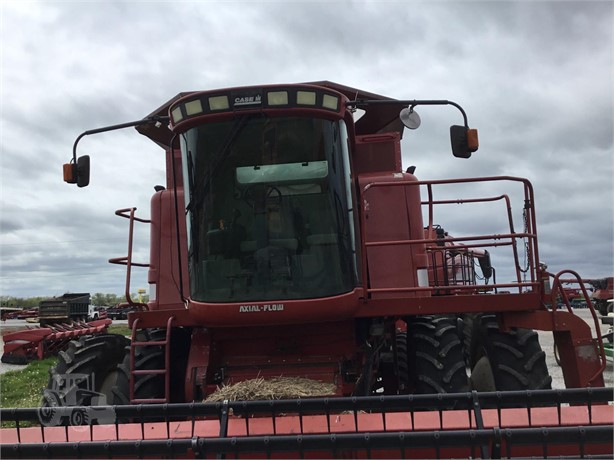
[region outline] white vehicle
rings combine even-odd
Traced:
[[[100,307],[98,306],[90,305],[88,308],[88,320],[95,320],[99,319],[100,315]]]

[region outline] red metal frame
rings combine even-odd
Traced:
[[[3,336],[4,344],[4,353],[2,359],[3,362],[25,363],[36,359],[41,360],[58,352],[72,340],[81,336],[97,334],[105,332],[112,321],[108,319],[100,319],[89,323],[79,322],[75,322],[68,324],[59,324],[47,327],[38,327],[6,334]]]
[[[274,418],[266,417],[245,418],[230,416],[224,436],[239,442],[243,439],[268,437],[271,443],[277,437],[302,435],[306,438],[312,435],[338,436],[340,442],[344,434],[363,433],[367,434],[386,433],[432,433],[432,443],[413,445],[409,439],[404,454],[407,458],[466,458],[480,456],[480,446],[474,444],[456,448],[437,445],[437,439],[456,432],[460,434],[464,430],[474,430],[476,435],[483,430],[494,430],[501,433],[500,446],[487,446],[486,456],[491,449],[498,450],[505,457],[542,457],[546,448],[548,456],[597,455],[612,455],[612,444],[593,444],[581,445],[571,438],[569,444],[551,444],[543,445],[523,442],[514,436],[524,428],[540,426],[545,432],[561,427],[583,426],[587,427],[612,426],[614,422],[614,413],[608,405],[592,406],[590,413],[585,406],[573,406],[561,407],[560,413],[554,408],[481,409],[483,428],[478,428],[478,421],[465,410],[438,412],[414,412],[338,414],[307,415],[299,416],[292,414]],[[194,421],[173,421],[166,423],[139,423],[112,425],[22,428],[19,433],[13,428],[0,429],[2,444],[70,443],[74,446],[94,441],[109,443],[116,441],[164,440],[168,442],[188,439],[192,443],[199,439],[212,440],[222,437],[220,419],[202,420]],[[361,458],[392,458],[399,455],[399,450],[391,448],[366,450],[358,443],[353,446]],[[286,451],[282,458],[298,456],[299,449],[295,448],[294,452]],[[100,455],[105,457],[111,454],[113,446],[105,444],[109,451],[101,450]],[[311,458],[320,456],[316,451],[305,456]],[[326,450],[321,453],[326,458],[330,458],[331,452]],[[250,458],[261,455],[252,453],[244,456]],[[507,445],[507,438],[514,441],[511,445]],[[266,442],[260,452],[264,455]]]
[[[137,317],[131,324],[132,329],[130,351],[130,379],[129,384],[130,390],[130,400],[131,404],[141,404],[166,403],[170,402],[170,343],[173,324],[175,317],[171,315],[167,318],[165,334],[165,340],[161,341],[137,341],[137,335],[139,327],[140,318]],[[164,398],[149,398],[141,399],[135,398],[135,376],[140,375],[160,375],[164,375]],[[147,346],[159,346],[164,348],[164,369],[135,369],[135,351],[137,347],[145,347]]]
[[[127,256],[114,258],[109,259],[109,263],[122,265],[126,265],[126,282],[125,289],[126,305],[147,309],[147,304],[140,302],[134,302],[131,297],[130,289],[131,283],[131,276],[132,266],[145,267],[149,267],[149,264],[133,262],[132,260],[134,229],[134,221],[151,224],[151,220],[149,220],[135,217],[136,207],[117,210],[114,214],[129,220],[128,252]]]
[[[567,368],[565,375],[567,386],[604,385],[598,376],[603,361],[597,366],[582,358],[580,351],[584,347],[594,347],[593,355],[602,355],[600,343],[593,343],[590,332],[583,325],[555,310],[548,312],[544,308],[545,293],[537,243],[533,190],[529,180],[513,177],[496,177],[427,181],[389,179],[393,173],[366,174],[362,183],[360,200],[365,206],[360,214],[361,226],[362,286],[350,293],[331,298],[283,301],[283,310],[260,313],[241,311],[244,303],[206,304],[188,299],[187,306],[179,305],[174,310],[161,310],[170,306],[156,305],[157,310],[132,314],[132,320],[139,318],[139,327],[165,327],[169,315],[175,315],[175,326],[194,326],[236,328],[247,326],[270,326],[287,327],[292,324],[325,322],[364,317],[405,317],[418,314],[439,314],[465,312],[497,312],[502,314],[501,321],[503,328],[524,327],[554,331]],[[418,286],[415,278],[404,285],[385,287],[373,287],[369,277],[380,268],[369,264],[368,249],[385,247],[397,252],[399,248],[422,247],[426,254],[443,253],[445,258],[446,251],[464,251],[468,253],[494,247],[510,247],[516,280],[504,283],[480,284],[461,278],[453,285],[430,282],[428,286]],[[376,190],[403,190],[410,202],[416,201],[410,195],[421,187],[427,187],[427,199],[421,200],[419,206],[427,210],[426,216],[427,233],[423,232],[421,220],[417,226],[421,234],[409,239],[372,240],[366,230],[371,206],[378,205],[370,193]],[[481,204],[485,202],[502,202],[507,220],[508,233],[454,237],[446,235],[444,247],[432,231],[435,220],[435,212],[440,206]],[[434,193],[437,187],[454,184],[518,182],[522,187],[524,204],[524,228],[520,233],[515,230],[510,197],[506,194],[481,198],[435,200]],[[190,361],[196,364],[187,370],[186,387],[193,388],[195,372],[202,376],[209,364],[209,359],[191,354]],[[517,247],[521,239],[527,242],[526,267],[521,267],[520,257]],[[250,306],[263,311],[270,302],[250,302]],[[157,271],[172,265],[170,260],[159,260]],[[399,264],[399,258],[390,257],[386,260],[391,267]],[[420,260],[421,251],[410,251],[407,256]],[[446,267],[428,266],[432,272]],[[436,295],[444,290],[454,295]],[[419,212],[408,208],[408,213],[414,215]],[[188,389],[186,394],[194,394],[193,389]],[[382,205],[389,209],[389,202]],[[168,227],[175,224],[164,222]],[[430,262],[425,258],[425,267]],[[169,289],[160,285],[158,289]],[[478,295],[487,292],[491,295]]]
[[[561,277],[567,275],[575,276],[579,281],[579,275],[575,272],[568,269],[552,276],[554,280],[551,293],[552,311],[545,310],[530,312],[507,312],[500,316],[501,327],[505,330],[515,327],[553,331],[556,346],[558,350],[566,386],[570,388],[591,387],[604,387],[603,372],[606,366],[606,359],[602,339],[600,334],[593,338],[590,326],[583,320],[574,314],[561,282]],[[587,304],[593,318],[595,329],[600,330],[599,322],[594,308],[589,300]],[[565,303],[567,311],[557,310],[556,300],[559,295]],[[587,291],[582,287],[585,296]]]

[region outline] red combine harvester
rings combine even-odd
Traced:
[[[574,279],[565,279],[561,281],[565,284],[586,285],[591,286],[590,290],[592,290],[591,297],[594,306],[602,316],[606,316],[613,311],[612,303],[611,300],[614,299],[614,277],[605,277],[607,278],[593,279],[584,279],[580,280]],[[566,296],[571,299],[569,295],[569,291],[578,291],[574,289],[565,289]]]
[[[546,309],[562,289],[561,275],[580,277],[568,271],[552,276],[539,261],[533,189],[528,180],[513,176],[420,181],[411,167],[402,173],[400,142],[404,127],[418,128],[417,106],[448,105],[460,110],[464,122],[449,129],[455,157],[468,158],[478,149],[477,132],[470,128],[461,106],[446,100],[396,100],[326,81],[314,83],[233,88],[180,94],[142,120],[84,132],[75,142],[72,161],[64,166],[64,179],[81,187],[89,184],[89,156],[76,157],[77,144],[83,136],[134,126],[166,151],[166,186],[157,186],[151,201],[151,219],[138,218],[133,207],[116,212],[129,221],[129,254],[109,261],[127,266],[126,297],[139,311],[129,314],[130,344],[109,333],[81,339],[61,353],[40,409],[2,409],[2,419],[17,421],[17,429],[2,429],[2,457],[194,457],[478,457],[499,457],[612,455],[612,390],[604,387],[605,358],[600,337],[593,338],[589,325],[569,311]],[[296,377],[332,384],[330,394],[300,399],[204,402],[218,387],[281,376]],[[567,390],[554,390],[535,329],[552,331],[560,354]],[[151,226],[150,262],[132,261],[133,226],[141,222]],[[130,280],[133,267],[148,267],[151,300],[146,304],[130,300]],[[463,222],[452,237],[441,225],[443,220]],[[25,420],[39,420],[42,427],[20,428]],[[503,277],[514,281],[499,283],[495,264]],[[357,108],[365,113],[355,121]]]

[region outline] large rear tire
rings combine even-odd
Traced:
[[[395,339],[396,343],[397,369],[399,393],[405,393],[410,386],[408,358],[408,343],[407,332],[397,332]]]
[[[459,336],[455,318],[447,316],[423,316],[414,318],[408,322],[407,349],[408,380],[414,393],[421,394],[467,392],[469,387],[463,355],[463,347]],[[404,373],[402,359],[398,359],[400,378]],[[397,351],[400,346],[397,342]]]
[[[43,394],[42,407],[49,408],[64,406],[112,405],[117,403],[110,390],[112,383],[117,377],[117,365],[123,360],[126,348],[130,340],[121,335],[113,334],[102,334],[93,336],[85,336],[70,342],[66,349],[59,352],[57,364],[49,371],[50,375],[49,383]],[[95,392],[100,395],[94,399],[91,392]]]
[[[479,391],[502,391],[525,390],[550,389],[552,380],[547,369],[545,353],[541,349],[537,334],[534,330],[518,328],[505,333],[499,329],[496,316],[492,314],[475,315],[469,323],[465,322],[464,329],[468,344],[468,363],[471,370],[470,382],[473,389]]]

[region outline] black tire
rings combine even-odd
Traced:
[[[421,394],[444,393],[456,393],[468,391],[469,386],[463,354],[463,346],[460,339],[455,318],[447,316],[424,316],[415,318],[408,322],[407,347],[408,379],[411,383],[414,393]],[[403,364],[399,359],[400,369]]]
[[[594,308],[598,311],[601,316],[608,316],[608,314],[613,312],[614,310],[614,304],[605,300],[601,299],[598,299],[594,301]]]
[[[478,391],[504,391],[550,389],[552,380],[549,374],[546,363],[546,357],[540,346],[537,333],[533,330],[519,328],[506,332],[500,331],[496,316],[492,314],[477,315],[472,325],[465,324],[465,336],[471,337],[469,347],[469,359],[468,363],[471,370],[471,380],[472,388]]]
[[[70,342],[66,349],[59,352],[57,364],[49,371],[50,377],[47,388],[43,394],[42,407],[90,405],[92,395],[80,390],[88,390],[101,393],[106,397],[106,404],[116,404],[110,391],[109,381],[115,379],[117,375],[116,370],[118,364],[123,360],[126,346],[129,342],[126,337],[114,334],[103,334],[92,336],[85,336]],[[72,376],[84,375],[89,377],[85,380],[77,380],[71,384],[66,385],[66,378]]]
[[[397,359],[396,364],[399,389],[399,393],[405,393],[410,386],[409,371],[408,359],[407,332],[398,332],[395,337],[396,347],[396,353]]]
[[[480,315],[472,313],[462,315],[463,327],[463,341],[464,355],[466,363],[472,362],[475,352],[472,348],[474,345],[473,330],[474,332],[474,324],[479,323],[479,319]]]

